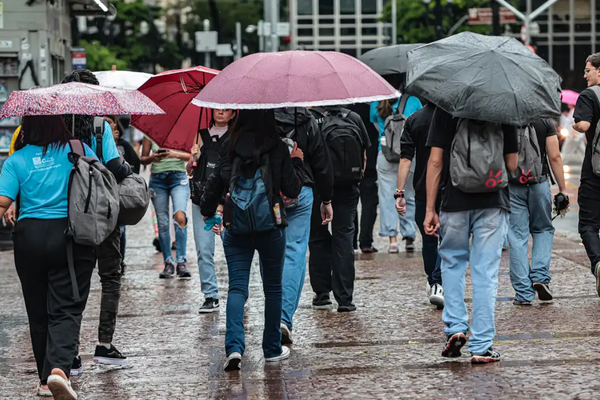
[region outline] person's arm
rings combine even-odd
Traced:
[[[424,223],[424,227],[426,234],[431,235],[438,236],[437,231],[440,227],[440,223],[436,208],[436,203],[441,177],[443,166],[443,160],[444,150],[436,147],[432,147],[427,167],[426,182],[426,191],[427,195],[426,210],[426,215]]]
[[[582,133],[586,133],[589,129],[593,120],[594,114],[594,100],[595,94],[589,89],[587,89],[582,92],[578,98],[573,116],[574,122],[572,126],[575,131]]]
[[[278,151],[283,154],[282,159],[281,181],[280,185],[281,191],[284,195],[290,198],[295,198],[299,196],[303,186],[304,170],[303,155],[302,150],[298,148],[296,142],[290,155],[287,145],[282,142],[279,143]]]
[[[589,129],[591,124],[590,123],[590,122],[585,121],[581,121],[573,124],[572,127],[575,131],[582,133],[586,133]]]
[[[144,137],[142,145],[142,155],[140,159],[142,165],[148,165],[154,162],[159,162],[163,160],[166,156],[166,152],[164,153],[154,153],[150,154],[152,146],[152,142],[146,137]]]
[[[190,153],[174,150],[167,150],[165,154],[166,154],[164,158],[173,158],[178,159],[187,163],[189,161],[193,158],[192,157]]]
[[[566,188],[562,158],[560,153],[558,137],[555,135],[547,137],[546,142],[546,149],[548,156],[551,168],[561,193],[566,193]]]
[[[134,173],[139,174],[140,168],[140,159],[133,147],[128,141],[122,140],[121,143],[125,151],[125,159],[130,165]]]
[[[20,188],[19,178],[17,172],[25,167],[24,165],[15,165],[14,156],[10,156],[4,163],[0,177],[0,218],[4,216],[7,211],[12,208],[12,204],[19,194]],[[14,219],[9,219],[8,223],[14,225]]]
[[[517,127],[507,125],[503,125],[502,127],[504,135],[504,155],[505,163],[507,170],[511,172],[516,170],[518,166],[518,149],[519,151],[518,132]]]
[[[8,197],[0,195],[0,218],[2,218],[6,212],[10,209],[13,203],[12,199]]]

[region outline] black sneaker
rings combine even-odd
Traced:
[[[81,358],[78,354],[73,360],[72,366],[70,372],[70,376],[78,376],[82,375],[83,371],[83,368]]]
[[[120,365],[122,366],[127,365],[127,358],[124,356],[111,344],[109,350],[103,345],[97,345],[94,355],[93,360],[96,363],[108,365]]]
[[[337,311],[340,312],[351,312],[356,310],[357,309],[355,305],[351,303],[350,303],[346,305],[338,305],[338,307]]]
[[[165,265],[164,270],[159,274],[159,278],[164,279],[173,278],[175,271],[175,266],[170,262],[166,262]]]
[[[544,301],[549,301],[553,300],[553,296],[548,284],[542,283],[533,283],[533,289],[537,292],[539,300]]]
[[[465,345],[467,340],[466,336],[463,332],[459,332],[452,335],[448,335],[447,340],[446,346],[442,352],[442,357],[454,358],[461,357],[461,348]]]
[[[240,353],[236,352],[234,352],[228,356],[225,364],[224,365],[224,370],[227,371],[236,371],[241,369],[241,363],[242,357]]]
[[[161,250],[160,242],[158,237],[155,237],[153,241],[153,245],[158,253],[159,253],[163,252]]]
[[[516,300],[516,298],[513,302],[513,305],[520,306],[530,306],[532,305],[531,301],[524,301]]]
[[[484,364],[501,361],[500,360],[501,357],[499,353],[495,351],[490,347],[484,354],[478,355],[472,354],[472,361],[471,359],[472,364]]]
[[[410,238],[405,238],[405,248],[406,252],[414,252],[416,249],[416,247],[414,243],[414,239]]]
[[[367,247],[361,247],[361,252],[365,254],[377,253],[378,251],[378,249],[373,247],[374,246],[369,246]]]
[[[177,277],[180,279],[191,279],[191,275],[186,266],[185,262],[179,262],[176,267],[177,273]]]
[[[315,294],[313,298],[312,305],[313,309],[328,309],[332,306],[332,302],[331,301],[328,293],[323,293],[319,294]]]
[[[199,310],[199,313],[211,313],[219,310],[219,300],[217,299],[207,298]]]

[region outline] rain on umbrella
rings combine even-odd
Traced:
[[[463,33],[408,51],[409,68],[407,75],[407,92],[422,97],[438,106],[455,117],[473,119],[522,126],[538,119],[560,116],[560,89],[561,78],[546,62],[514,38],[485,36],[468,32]]]
[[[155,75],[147,73],[127,71],[123,70],[117,70],[113,71],[105,71],[93,72],[99,82],[100,86],[132,90],[136,90]]]
[[[0,111],[0,120],[13,116],[52,115],[63,115],[67,114],[84,115],[147,115],[164,114],[163,110],[142,93],[135,91],[110,88],[76,82],[72,82],[43,88],[39,88],[21,91],[13,91]]]
[[[407,73],[408,63],[407,53],[411,50],[422,45],[423,44],[401,44],[399,45],[395,45],[373,49],[361,55],[359,59],[380,75],[389,75]]]
[[[343,53],[314,51],[287,51],[283,52],[253,54],[236,61],[225,68],[199,93],[194,102],[197,106],[221,109],[271,109],[285,107],[299,107],[362,103],[399,97],[401,95],[379,75],[359,60]]]
[[[207,83],[217,75],[219,71],[199,66],[180,70],[166,71],[151,78],[138,90],[150,98],[165,110],[166,115],[132,117],[131,124],[149,137],[160,147],[189,152],[200,129],[207,128],[211,118],[210,110],[199,108],[191,104],[193,99],[201,92]]]

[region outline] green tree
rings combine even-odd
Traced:
[[[87,68],[93,71],[111,70],[113,65],[116,65],[118,70],[126,70],[128,66],[127,62],[118,58],[113,51],[112,51],[107,47],[102,45],[97,41],[89,42],[82,40],[79,44],[86,49],[86,54]]]

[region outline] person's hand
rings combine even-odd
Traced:
[[[326,225],[330,223],[332,221],[333,217],[333,211],[331,203],[327,204],[322,203],[320,208],[322,220],[322,225]]]
[[[191,150],[191,155],[194,156],[199,155],[200,153],[200,146],[198,144],[194,144],[194,145]]]
[[[395,205],[396,205],[396,209],[399,215],[404,216],[406,212],[406,202],[405,198],[402,197],[398,197],[396,200]]]
[[[223,231],[224,230],[224,226],[222,222],[221,224],[215,225],[213,226],[212,231],[216,234],[220,235]],[[221,205],[219,205],[217,209],[216,214],[219,214],[223,219],[223,206]]]
[[[16,210],[13,204],[8,209],[4,215],[4,219],[7,224],[13,226],[16,224]]]
[[[299,158],[303,160],[304,159],[304,155],[302,150],[299,148],[298,147],[296,142],[294,142],[294,146],[290,155],[292,159],[293,158]]]
[[[152,162],[159,162],[165,159],[166,158],[168,158],[169,151],[167,150],[168,151],[160,152],[161,153],[157,152],[152,154]]]
[[[440,223],[438,214],[434,211],[427,211],[425,218],[423,223],[426,234],[429,235],[439,237],[437,232],[440,227]]]

